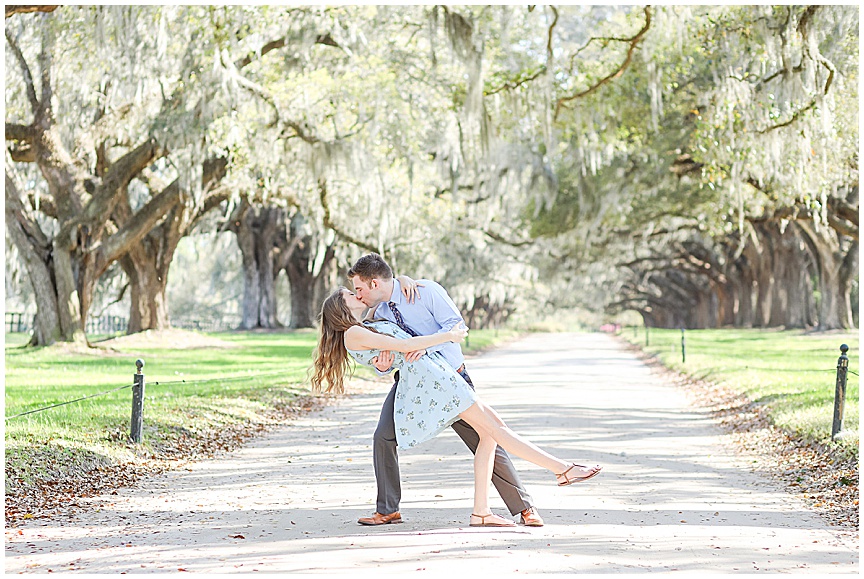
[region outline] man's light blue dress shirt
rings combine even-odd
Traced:
[[[418,295],[413,303],[409,303],[402,293],[400,282],[394,278],[394,288],[390,299],[398,309],[402,316],[405,324],[420,335],[431,335],[449,331],[458,324],[464,321],[457,307],[442,286],[431,280],[417,280],[424,285],[417,288]],[[429,352],[439,352],[455,370],[459,368],[465,361],[459,344],[451,342],[425,349]],[[375,312],[375,316],[395,322],[395,318],[387,302],[381,302]]]

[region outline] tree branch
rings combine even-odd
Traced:
[[[793,113],[789,120],[765,128],[758,131],[759,134],[764,134],[790,125],[799,119],[804,114],[815,107],[817,103],[816,98],[805,107],[800,109]]]
[[[49,217],[56,219],[58,218],[57,209],[53,201],[49,196],[41,195],[37,198],[35,192],[31,190],[27,194],[27,198],[30,205],[34,211],[38,211]]]
[[[6,140],[16,141],[16,143],[7,148],[13,161],[20,162],[35,162],[36,159],[35,148],[31,145],[36,132],[33,126],[28,126],[9,123],[6,123],[5,130],[5,136]]]
[[[828,224],[836,231],[840,234],[847,236],[853,239],[857,242],[859,238],[858,227],[844,220],[840,219],[832,214],[828,214]]]
[[[21,199],[20,191],[7,171],[5,177],[5,211],[7,223],[7,227],[11,227],[14,222],[19,228],[16,233],[22,235],[18,241],[26,241],[27,247],[44,256],[50,251],[51,244],[35,220],[29,214]]]
[[[498,234],[488,230],[481,230],[485,235],[498,242],[514,247],[523,247],[534,243],[532,240],[514,241],[509,240]]]
[[[223,157],[216,157],[205,160],[202,169],[202,186],[206,187],[211,184],[222,180],[226,174],[228,162],[227,158]]]
[[[41,95],[41,109],[51,109],[51,101],[53,94],[53,89],[51,81],[52,55],[51,47],[52,38],[51,36],[52,32],[50,27],[44,26],[42,32],[42,41],[40,53],[38,59],[40,67]]]
[[[811,5],[806,8],[799,21],[796,31],[802,36],[804,53],[813,61],[825,67],[829,72],[828,77],[822,90],[822,96],[827,95],[836,74],[836,67],[820,53],[815,42],[810,43],[809,32],[809,25],[820,6]],[[817,96],[806,106],[796,111],[788,121],[767,127],[758,132],[762,134],[788,126],[798,120],[802,115],[816,106],[818,102]],[[802,62],[793,72],[800,72],[804,70],[805,57],[802,55]],[[781,72],[786,72],[786,68],[768,78],[766,82]]]
[[[490,96],[498,93],[504,90],[512,90],[517,88],[522,85],[535,80],[547,70],[546,65],[541,65],[539,69],[535,73],[512,82],[508,82],[492,90],[484,91],[484,96]]]
[[[227,161],[224,157],[219,157],[205,162],[202,178],[202,186],[207,189],[207,193],[199,209],[189,222],[188,229],[190,230],[208,213],[212,210],[218,207],[221,203],[230,199],[232,192],[228,187],[218,185],[224,177],[226,173]]]
[[[228,200],[231,195],[231,190],[228,188],[223,186],[213,188],[210,193],[205,199],[201,210],[196,218],[196,222],[201,217],[210,211],[218,207],[223,202]]]
[[[859,207],[842,200],[834,198],[829,198],[829,207],[837,216],[850,222],[857,226],[859,225]]]
[[[762,215],[746,218],[750,223],[762,223],[782,220],[799,221],[797,222],[810,221],[817,221],[817,216],[812,208],[803,205],[797,205],[793,206],[783,207],[770,211],[766,211]],[[837,213],[831,211],[828,215],[828,225],[839,234],[848,236],[858,241],[858,232],[857,215],[855,221],[851,223],[844,218],[838,217]],[[852,211],[851,207],[843,210],[847,213]]]
[[[256,57],[262,57],[272,51],[286,46],[287,42],[287,37],[283,37],[266,43],[260,50],[260,54],[253,52],[242,58],[235,61],[234,65],[239,70],[250,64]],[[342,48],[332,37],[329,33],[317,35],[315,43],[333,47]]]
[[[96,228],[110,216],[116,202],[115,198],[119,192],[124,190],[132,179],[155,160],[163,152],[154,138],[150,138],[109,166],[101,183],[94,194],[81,213],[75,220],[78,224],[89,222]]]
[[[314,144],[320,142],[320,139],[316,136],[307,134],[306,131],[300,124],[290,120],[283,120],[282,122],[288,127],[294,130],[295,135],[303,140],[309,144]]]
[[[796,205],[777,208],[773,210],[765,211],[762,215],[746,218],[750,223],[762,223],[783,220],[796,220],[800,219],[811,220],[814,218],[812,209],[803,205]]]
[[[179,184],[179,180],[175,180],[159,194],[154,197],[129,219],[117,232],[106,239],[98,250],[95,270],[98,276],[109,265],[126,253],[131,246],[144,238],[169,211],[180,201],[181,191]]]
[[[35,128],[31,125],[22,125],[7,122],[5,125],[5,139],[30,143],[35,136]]]
[[[585,97],[597,91],[600,87],[614,79],[620,77],[630,64],[638,44],[641,42],[651,25],[651,15],[650,6],[644,7],[645,23],[642,29],[634,36],[626,40],[630,43],[625,59],[617,69],[587,89],[569,96],[558,99],[555,112],[554,118],[557,119],[560,110],[566,103],[576,99]]]
[[[232,75],[242,87],[263,99],[273,109],[276,119],[270,124],[273,126],[281,123],[294,131],[294,134],[309,144],[314,144],[321,141],[315,136],[308,134],[306,130],[298,123],[289,119],[282,119],[279,108],[273,95],[262,86],[245,78],[238,69],[235,68],[230,70]]]
[[[558,11],[555,6],[550,6],[550,8],[554,14],[554,19],[548,30],[547,41],[547,63],[550,63],[552,61],[553,53],[552,45],[553,35],[553,31],[559,20],[559,15]]]
[[[235,62],[234,65],[238,70],[243,68],[252,62],[255,57],[262,57],[273,50],[281,48],[285,46],[288,37],[283,37],[266,43],[261,49],[259,53],[251,53]]]
[[[40,104],[36,94],[35,85],[33,79],[32,73],[17,43],[12,37],[9,31],[5,30],[6,39],[10,46],[22,71],[23,78],[24,78],[27,97],[34,114],[39,110]]]
[[[326,180],[322,178],[318,180],[319,190],[319,196],[324,213],[323,224],[326,228],[332,229],[336,234],[346,241],[366,250],[372,252],[379,252],[380,250],[372,244],[359,240],[344,232],[333,223],[331,216],[327,194]]]
[[[637,266],[643,263],[660,262],[666,262],[666,264],[658,268],[653,267],[649,269],[639,268],[638,273],[644,273],[648,271],[662,271],[674,266],[678,259],[677,257],[663,256],[655,256],[637,258],[628,262],[620,262],[616,264],[616,267],[625,267],[637,273]]]
[[[648,283],[653,285],[659,290],[660,294],[656,299],[661,302],[676,304],[683,302],[690,307],[694,306],[698,302],[692,297],[694,293],[698,293],[699,289],[695,284],[685,284],[679,279],[674,279],[667,276],[655,273],[649,276]],[[671,294],[677,297],[670,300],[666,297]]]
[[[58,8],[58,5],[5,5],[5,18],[9,18],[11,16],[16,14],[38,12],[42,12],[47,13],[52,12]]]

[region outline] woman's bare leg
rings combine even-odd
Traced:
[[[474,457],[474,483],[475,485],[473,513],[479,515],[486,515],[492,512],[489,506],[489,490],[494,462],[494,455],[497,444],[493,438],[481,435]]]
[[[494,439],[486,435],[478,433],[480,437],[475,453],[474,464],[475,489],[474,498],[474,504],[470,524],[476,526],[516,526],[513,522],[497,515],[492,514],[489,504],[489,489],[491,481],[497,444]]]
[[[491,438],[506,451],[544,468],[557,475],[568,469],[572,465],[544,451],[532,443],[524,439],[509,428],[491,407],[478,400],[476,403],[459,415],[480,434],[481,439],[485,436]],[[580,469],[588,473],[590,469]]]

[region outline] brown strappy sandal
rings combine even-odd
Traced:
[[[490,522],[488,523],[484,520],[489,517],[494,517],[499,516],[492,513],[485,515],[478,515],[472,513],[471,517],[477,517],[481,519],[481,524],[469,523],[469,526],[474,527],[515,527],[516,524],[500,517],[504,522]]]
[[[585,481],[597,475],[602,470],[602,466],[598,465],[591,467],[588,475],[579,477],[571,477],[567,476],[571,469],[576,468],[589,468],[582,465],[572,464],[563,473],[554,475],[559,479],[558,486],[566,486],[575,483]],[[563,482],[560,480],[563,476]]]

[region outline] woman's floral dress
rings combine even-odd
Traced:
[[[477,398],[473,390],[442,356],[434,352],[425,355],[417,362],[407,363],[403,353],[394,352],[394,366],[400,370],[394,405],[394,416],[397,444],[400,449],[407,449],[432,438],[458,420],[458,415],[474,404]],[[381,333],[400,339],[412,337],[392,322],[384,320],[366,323]],[[361,351],[347,350],[358,363],[372,366],[371,360],[379,354],[381,350],[365,350]]]

